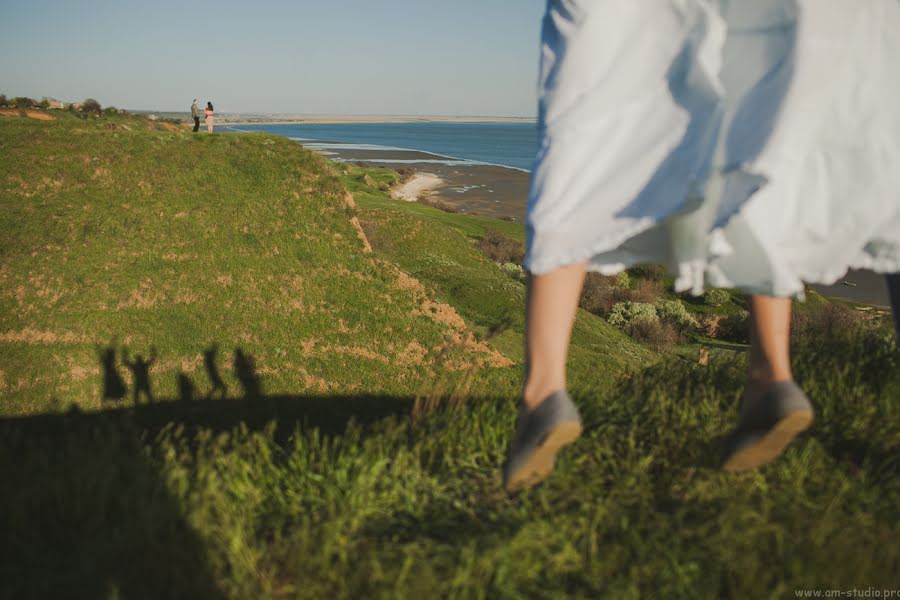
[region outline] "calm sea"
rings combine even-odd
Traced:
[[[530,171],[536,154],[537,131],[535,123],[428,123],[305,124],[238,126],[230,129],[245,131],[261,131],[283,136],[303,142],[316,141],[318,147],[327,147],[327,142],[337,142],[356,145],[362,150],[392,149],[417,150],[439,155],[445,160],[436,159],[432,162],[455,164],[457,160],[478,164],[492,164]]]

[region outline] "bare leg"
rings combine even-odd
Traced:
[[[745,403],[752,403],[773,383],[792,380],[789,345],[790,339],[791,299],[767,296],[755,295],[750,297],[751,327],[751,343],[748,385],[745,395]]]
[[[742,471],[762,466],[773,461],[796,436],[810,426],[815,415],[812,406],[801,389],[794,384],[790,363],[789,335],[790,329],[791,299],[752,295],[750,299],[751,317],[751,345],[748,381],[743,397],[738,425],[727,441],[723,469],[730,471]]]
[[[586,262],[565,266],[543,275],[529,276],[526,306],[526,371],[523,393],[524,404],[529,411],[535,409],[549,394],[566,388],[566,362],[571,333],[586,272]]]

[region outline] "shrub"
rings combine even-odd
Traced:
[[[50,105],[49,101],[47,99],[43,99],[36,103],[37,107],[41,109],[49,109]]]
[[[661,282],[665,279],[667,272],[666,268],[664,266],[656,264],[649,264],[645,265],[640,265],[630,268],[628,272],[635,278],[638,278]]]
[[[509,262],[507,263],[502,263],[500,267],[502,271],[514,279],[518,281],[524,281],[526,277],[524,270],[522,266],[515,263]]]
[[[89,98],[84,100],[81,106],[81,112],[86,114],[91,113],[95,113],[99,115],[102,110],[102,108],[99,102],[92,98]]]
[[[627,299],[625,291],[615,287],[613,277],[605,276],[598,273],[588,273],[586,276],[579,304],[583,309],[600,316],[606,317],[614,305]]]
[[[652,304],[628,301],[624,301],[613,306],[609,313],[608,322],[614,326],[623,329],[635,320],[644,319],[650,319],[658,321],[658,316],[655,308]]]
[[[116,107],[110,106],[103,109],[103,113],[108,116],[117,115],[120,111]],[[176,122],[180,122],[176,119],[175,120]]]
[[[0,94],[0,107],[6,107],[8,106],[8,102],[7,98],[5,94]]]
[[[477,247],[489,258],[493,261],[501,264],[506,263],[511,263],[522,264],[524,257],[524,245],[522,242],[515,240],[496,230],[488,229],[477,243]]]
[[[721,318],[716,325],[718,325],[716,337],[721,340],[745,344],[750,342],[750,328],[749,311],[741,310],[730,315]]]
[[[713,307],[718,307],[723,305],[730,301],[731,296],[728,291],[721,289],[717,289],[713,288],[706,291],[703,296],[704,302],[706,304]]]
[[[664,296],[663,285],[661,281],[644,279],[638,279],[629,291],[628,296],[630,301],[639,302],[654,304]]]
[[[632,284],[632,279],[628,272],[622,271],[614,276],[614,282],[616,287],[624,289],[629,289]]]
[[[398,183],[403,183],[409,180],[412,176],[416,174],[416,170],[411,168],[401,168],[396,170],[399,176]]]
[[[644,317],[638,318],[626,326],[626,331],[630,337],[639,342],[646,344],[656,351],[661,352],[671,349],[679,340],[679,336],[676,330],[671,325],[661,322],[657,319]]]
[[[437,199],[427,196],[420,196],[416,202],[450,213],[458,213],[463,212],[459,208]]]
[[[606,318],[615,304],[628,301],[643,303],[654,304],[663,296],[662,284],[657,281],[642,279],[636,280],[631,288],[617,286],[617,276],[606,276],[596,273],[588,273],[585,280],[580,301],[580,306],[588,311]]]
[[[792,315],[791,324],[791,336],[793,341],[798,342],[815,344],[816,342],[834,338],[852,331],[865,329],[868,324],[863,314],[844,304],[830,302],[820,308],[799,312],[795,310]]]
[[[33,99],[26,97],[16,97],[13,101],[13,105],[17,108],[31,108],[35,105],[35,101]]]
[[[662,321],[672,326],[681,331],[690,330],[696,330],[700,328],[700,324],[696,317],[689,312],[683,303],[679,300],[662,300],[656,303],[657,314]]]

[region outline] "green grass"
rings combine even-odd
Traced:
[[[797,376],[818,409],[818,425],[775,464],[737,477],[717,470],[718,441],[734,421],[745,365],[744,353],[722,350],[705,369],[678,352],[662,360],[591,314],[578,314],[570,372],[587,430],[545,485],[512,498],[501,491],[498,469],[515,417],[514,402],[521,371],[522,287],[479,253],[471,242],[489,228],[518,227],[390,200],[379,186],[393,174],[343,172],[287,141],[263,135],[197,136],[132,122],[131,130],[109,129],[107,120],[66,119],[52,124],[3,117],[0,121],[0,254],[0,598],[722,598],[794,597],[794,589],[897,588],[899,567],[900,361],[894,338],[880,330],[838,332],[795,349]],[[153,345],[160,356],[150,373],[160,403],[104,402],[97,348],[115,344],[146,354]],[[228,400],[178,401],[177,374],[207,391],[202,354],[212,343],[220,346],[219,366],[229,390]],[[254,357],[263,392],[246,395],[231,368],[235,348]],[[361,220],[375,251],[366,255],[349,219]],[[465,331],[447,324],[449,306],[465,320]],[[344,206],[345,186],[355,193],[358,209]],[[409,286],[400,271],[418,278],[426,293]],[[496,367],[498,350],[513,363]],[[424,411],[421,398],[442,401]],[[481,343],[464,343],[470,330]]]

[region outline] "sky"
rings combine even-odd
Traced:
[[[0,92],[8,96],[53,97],[70,102],[92,96],[103,104],[135,110],[185,111],[193,98],[213,101],[217,111],[293,114],[528,116],[535,115],[540,26],[545,0],[305,0],[205,1],[138,0],[0,0]]]

